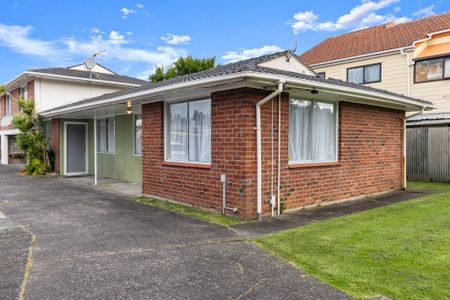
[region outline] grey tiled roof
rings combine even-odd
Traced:
[[[390,96],[400,97],[429,105],[433,103],[423,100],[409,97],[384,90],[372,88],[368,86],[355,84],[340,80],[334,79],[327,79],[315,76],[265,67],[257,65],[261,63],[286,54],[289,51],[284,51],[276,53],[220,66],[204,71],[182,76],[175,77],[170,79],[137,87],[132,88],[122,91],[111,93],[80,101],[63,106],[57,107],[47,111],[46,112],[62,109],[107,99],[112,99],[135,93],[147,91],[161,87],[187,82],[190,82],[203,79],[247,72],[251,72],[284,76],[320,83],[326,83],[334,85],[348,87],[366,91],[376,92]]]
[[[86,79],[90,79],[90,72],[88,71],[69,69],[71,68],[43,68],[39,69],[31,69],[27,71],[32,72],[54,75],[66,76],[71,77]],[[96,72],[92,72],[92,79],[105,81],[117,83],[121,83],[139,85],[143,85],[148,84],[151,82],[131,77],[114,74],[100,73]]]
[[[431,121],[446,120],[450,120],[450,112],[444,112],[440,113],[430,113],[418,115],[411,118],[406,121],[409,123],[419,122],[426,121]]]

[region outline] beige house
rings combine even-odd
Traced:
[[[333,78],[387,90],[413,97],[425,99],[433,102],[437,109],[430,113],[450,112],[450,12],[400,24],[391,23],[360,30],[329,38],[301,55],[301,59],[313,69],[318,74],[327,78]]]

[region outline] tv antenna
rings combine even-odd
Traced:
[[[289,62],[291,58],[295,53],[297,49],[297,41],[295,41],[295,46],[293,50],[289,50],[288,55],[287,53],[286,61]]]
[[[92,70],[96,65],[96,56],[97,56],[102,53],[106,51],[105,49],[100,51],[96,53],[95,53],[90,57],[86,59],[83,63],[84,66],[89,70],[90,74],[90,79],[92,79]]]

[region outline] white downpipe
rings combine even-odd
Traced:
[[[271,207],[271,216],[274,216],[274,204],[275,206],[274,199],[274,185],[273,181],[274,173],[274,162],[273,164],[274,156],[274,132],[273,128],[274,124],[274,110],[273,112],[274,106],[273,108],[274,102],[272,97],[271,102],[271,172],[270,177],[271,183],[271,197],[270,201]]]
[[[97,124],[97,120],[95,112],[94,113],[94,152],[94,185],[97,186],[98,184],[98,174],[97,169],[98,171],[97,160]]]
[[[281,207],[280,209],[281,201],[280,183],[281,179],[281,107],[282,109],[281,100],[281,94],[279,94],[278,97],[278,150],[277,148],[278,152],[277,159],[278,157],[277,170],[277,214],[280,215],[281,213]]]
[[[408,52],[405,52],[405,48],[402,48],[400,52],[403,56],[404,54],[406,59],[406,63],[407,87],[407,96],[411,96],[411,82],[410,65],[410,56]]]
[[[282,93],[284,81],[280,80],[278,84],[278,89],[258,102],[256,105],[256,127],[257,149],[257,216],[258,220],[261,220],[262,214],[262,162],[261,127],[261,106],[273,98]]]

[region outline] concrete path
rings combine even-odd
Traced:
[[[382,195],[350,201],[338,202],[318,207],[302,209],[297,211],[284,214],[271,218],[265,218],[261,221],[253,221],[231,226],[234,231],[242,236],[249,237],[254,237],[292,228],[328,219],[346,215],[371,209],[384,206],[403,201],[425,196],[437,192],[433,190],[409,190],[407,191],[396,191]]]
[[[0,299],[16,299],[22,292],[26,299],[348,299],[349,297],[305,274],[281,260],[268,254],[224,227],[203,222],[181,215],[128,201],[125,196],[98,190],[90,186],[80,186],[60,178],[35,178],[17,175],[17,168],[0,166],[0,209],[15,225],[11,228],[0,230]]]

